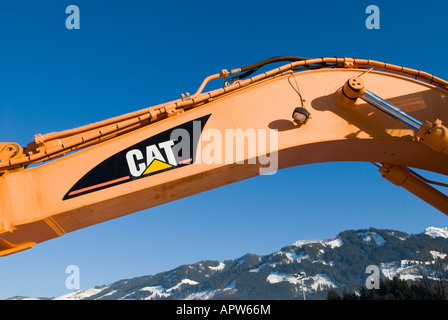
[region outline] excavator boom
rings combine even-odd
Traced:
[[[183,94],[180,99],[75,129],[43,135],[39,134],[25,147],[12,143],[0,143],[0,255],[6,255],[30,248],[37,244],[82,228],[262,174],[272,174],[281,169],[305,164],[339,161],[361,161],[375,163],[384,177],[395,184],[405,188],[448,215],[448,198],[410,168],[422,169],[444,175],[448,174],[448,140],[447,136],[448,106],[447,82],[428,73],[372,60],[334,57],[311,59],[296,57],[279,57],[245,67],[222,71],[205,79],[195,94]],[[226,79],[224,87],[203,93],[206,84],[219,78]],[[251,77],[254,72],[268,64],[283,61],[289,63]]]

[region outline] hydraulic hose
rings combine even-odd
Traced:
[[[282,62],[286,61],[291,62],[310,60],[306,57],[294,56],[275,56],[277,57],[272,57],[243,67],[237,68],[232,69],[230,73],[232,75],[238,75],[231,80],[238,80],[243,79],[251,75],[259,69],[264,66],[270,64],[278,62]],[[324,67],[330,65],[335,65],[333,64],[324,62],[319,65],[318,63],[319,67]]]
[[[274,57],[257,62],[240,68],[240,72],[244,72],[254,70],[256,70],[268,64],[274,63],[276,62],[289,61],[289,62],[306,60],[308,59],[304,57],[292,56],[277,56],[275,57]]]

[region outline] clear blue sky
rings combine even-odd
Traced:
[[[82,1],[78,0],[14,1],[2,0],[0,6],[0,141],[17,142],[25,146],[38,133],[47,133],[72,128],[178,98],[181,92],[194,92],[205,77],[222,69],[246,65],[272,56],[291,55],[312,57],[331,56],[349,56],[384,61],[423,70],[448,79],[448,67],[444,65],[448,46],[446,42],[446,15],[448,3],[441,1],[398,1],[245,1],[229,2],[207,1]],[[41,296],[57,296],[70,292],[65,286],[67,265],[78,265],[81,275],[81,289],[111,283],[117,280],[165,271],[180,265],[205,260],[222,260],[237,258],[247,253],[268,254],[301,239],[330,238],[347,229],[376,228],[395,229],[410,233],[420,233],[428,226],[447,227],[448,218],[425,203],[381,178],[375,167],[367,163],[313,164],[284,170],[272,176],[261,176],[81,230],[41,244],[30,250],[0,259],[0,300],[16,295]],[[66,6],[74,4],[80,8],[80,30],[69,30],[65,28]],[[375,3],[380,9],[380,30],[367,30],[365,7]]]

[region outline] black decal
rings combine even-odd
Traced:
[[[194,163],[196,155],[196,148],[202,131],[210,115],[208,115],[183,124],[148,138],[113,155],[96,166],[81,178],[66,194],[62,199],[65,200],[135,180]]]

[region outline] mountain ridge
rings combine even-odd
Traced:
[[[57,300],[162,300],[166,299],[181,300],[229,300],[300,299],[304,293],[308,299],[325,299],[328,290],[347,291],[364,284],[369,274],[365,272],[368,265],[375,265],[380,269],[382,278],[390,278],[397,276],[409,281],[414,281],[425,277],[432,278],[448,278],[448,228],[427,227],[424,232],[411,235],[400,231],[374,228],[342,231],[336,237],[318,240],[299,240],[270,254],[260,255],[249,253],[235,259],[222,261],[204,260],[192,264],[182,265],[171,270],[155,274],[120,280],[108,285],[99,286],[80,290],[50,299]],[[295,275],[305,271],[302,290],[302,280]],[[25,297],[12,297],[11,300],[36,299]]]

